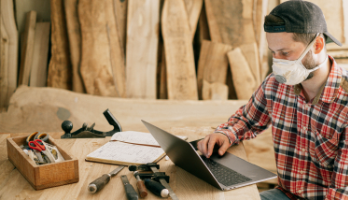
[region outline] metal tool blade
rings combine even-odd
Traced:
[[[114,176],[126,166],[120,166],[116,168],[116,169],[109,173],[109,174],[112,178]]]
[[[127,177],[126,175],[122,175],[121,178],[122,182],[123,182],[126,194],[128,200],[138,200],[138,194],[133,187],[129,182]]]
[[[125,184],[130,184],[128,179],[126,175],[123,175],[122,174],[121,179],[124,185]]]

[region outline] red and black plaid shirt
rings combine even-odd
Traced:
[[[306,102],[301,85],[290,86],[277,82],[273,75],[268,76],[245,106],[241,107],[228,121],[217,128],[215,132],[222,132],[228,135],[231,141],[235,144],[242,140],[254,138],[271,124],[277,169],[279,189],[286,193],[291,199],[348,199],[348,94],[348,73],[337,65],[333,58],[329,56],[332,65],[327,82],[321,88],[317,96],[310,102]]]

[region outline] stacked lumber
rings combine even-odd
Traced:
[[[1,27],[0,32],[0,112],[8,107],[10,98],[14,92],[17,86],[18,52],[18,34],[14,18],[14,8],[12,0],[0,0],[0,23]]]
[[[262,19],[255,26],[253,18],[255,11],[261,17],[267,1],[240,0],[236,1],[186,0],[128,0],[124,1],[114,0],[103,1],[71,0],[51,0],[52,35],[51,33],[52,53],[47,78],[48,86],[72,90],[77,92],[103,96],[148,99],[195,100],[201,99],[208,100],[228,100],[229,91],[236,91],[233,87],[240,87],[234,79],[227,79],[229,71],[240,77],[244,76],[243,68],[237,72],[228,60],[227,53],[235,48],[240,48],[247,62],[245,66],[247,71],[252,73],[252,84],[241,84],[251,86],[251,94],[260,83],[263,78],[260,58],[259,43],[264,44],[264,38],[255,35],[262,35]],[[241,94],[236,94],[239,99],[247,99]]]
[[[21,57],[20,61],[18,81],[18,85],[24,85],[38,87],[46,87],[46,79],[48,58],[49,46],[49,37],[51,28],[49,22],[37,22],[37,13],[34,11],[30,11],[26,14],[25,29],[21,36],[21,51],[20,53]]]
[[[280,3],[286,0],[174,0],[107,0],[103,1],[91,0],[50,0],[51,12],[51,23],[42,22],[35,11],[27,12],[25,19],[25,29],[21,36],[20,50],[18,51],[18,38],[13,13],[13,2],[9,0],[1,0],[2,5],[1,10],[1,65],[0,76],[0,108],[8,106],[9,99],[18,84],[41,87],[46,86],[71,90],[76,92],[102,96],[144,99],[195,100],[249,99],[270,71],[269,63],[271,59],[263,30],[264,16]],[[334,3],[322,0],[318,1],[310,0],[321,7],[326,17],[329,31],[343,43],[348,44],[348,3],[343,0],[334,0]],[[328,53],[335,57],[342,66],[347,66],[348,46],[339,49],[333,45],[328,45]],[[17,58],[19,54],[21,58],[17,64]]]

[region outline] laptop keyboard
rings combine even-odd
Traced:
[[[217,180],[222,184],[226,186],[228,186],[241,183],[248,181],[252,180],[251,179],[235,171],[220,164],[216,162],[211,159],[206,158],[205,156],[201,156],[203,160]]]

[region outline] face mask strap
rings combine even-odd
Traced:
[[[302,62],[302,60],[309,51],[313,46],[316,40],[316,39],[319,35],[319,33],[317,33],[315,37],[311,42],[306,48],[304,52],[302,54],[298,60],[297,58],[297,62]]]

